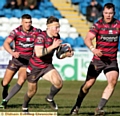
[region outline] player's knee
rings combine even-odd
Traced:
[[[35,94],[37,90],[34,88],[33,89],[29,89],[28,92],[29,97],[35,96],[33,95]]]
[[[62,80],[57,81],[54,85],[56,87],[60,89],[61,87],[62,89],[63,84]]]
[[[1,84],[3,87],[8,85],[9,83],[6,81],[2,80],[1,83]]]
[[[115,87],[117,83],[118,82],[112,82],[108,84],[110,88],[115,88]]]
[[[117,79],[110,79],[112,80],[108,81],[108,85],[112,88],[114,88],[115,87],[117,83]]]
[[[82,89],[84,93],[88,93],[90,88],[91,88],[92,84],[87,84],[83,85]]]
[[[19,81],[17,82],[19,85],[23,85],[26,80],[25,78],[21,78],[17,80]]]

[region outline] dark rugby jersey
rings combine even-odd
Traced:
[[[102,58],[104,59],[108,58],[110,60],[116,60],[117,56],[118,46],[119,37],[120,33],[120,21],[116,19],[112,19],[114,20],[109,24],[105,23],[103,19],[101,19],[93,25],[90,30],[90,32],[95,34],[96,36],[96,49],[98,49],[102,50],[103,56],[102,55],[101,60]],[[93,59],[100,59],[100,58],[94,55]]]
[[[37,68],[44,68],[48,66],[48,64],[51,64],[52,63],[52,59],[55,49],[54,49],[51,51],[52,52],[44,56],[39,58],[35,56],[37,55],[34,53],[35,54],[31,57],[33,58],[30,58],[30,63],[28,64],[31,64],[27,67],[31,70],[32,67]],[[48,37],[48,36],[44,30],[42,33],[38,35],[35,41],[34,45],[37,46],[44,46],[44,48],[46,48],[50,46],[51,45],[52,45],[54,39],[60,39],[60,38],[59,34],[58,37],[52,38]]]
[[[29,59],[32,55],[33,53],[34,41],[36,37],[41,31],[40,29],[35,28],[31,26],[31,28],[29,32],[27,33],[23,31],[22,26],[20,26],[18,27],[12,31],[8,37],[9,38],[10,38],[14,41],[15,45],[15,50],[16,52],[20,52],[20,57],[27,59]]]

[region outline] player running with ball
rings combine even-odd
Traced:
[[[54,67],[52,63],[52,58],[55,50],[60,46],[62,42],[58,33],[60,30],[59,20],[56,18],[52,16],[47,19],[47,27],[46,31],[44,31],[39,35],[38,35],[34,44],[34,54],[32,58],[30,60],[29,67],[28,65],[27,71],[28,89],[28,90],[25,95],[24,100],[24,104],[23,102],[22,108],[23,112],[28,112],[28,105],[31,99],[35,94],[37,90],[37,83],[40,77],[41,77],[46,80],[51,82],[52,86],[51,85],[50,93],[46,96],[45,100],[49,103],[54,110],[57,110],[58,108],[57,104],[54,101],[54,96],[59,92],[63,85],[61,77],[57,70]],[[56,55],[60,58],[68,57],[74,56],[73,55],[73,50],[72,52],[71,50],[65,53],[64,53],[60,51],[56,52],[59,54]],[[60,55],[59,52],[60,52],[61,52]],[[61,57],[61,53],[62,55],[62,57]]]

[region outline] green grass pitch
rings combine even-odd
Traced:
[[[59,108],[58,112],[58,116],[68,116],[71,109],[75,102],[80,87],[83,83],[83,81],[64,81],[63,83],[63,87],[59,93],[54,98]],[[103,90],[107,84],[107,82],[105,81],[97,81],[91,89],[88,94],[84,100],[80,110],[79,111],[79,115],[82,116],[92,116],[94,115],[94,111],[100,100]],[[32,112],[53,112],[49,106],[45,101],[45,98],[46,96],[49,92],[51,84],[47,81],[43,80],[40,80],[38,83],[38,90],[35,96],[34,96],[29,104],[29,111]],[[112,96],[104,108],[106,112],[106,116],[120,116],[120,83],[118,80],[118,83],[114,92]],[[0,112],[22,112],[21,108],[23,101],[24,95],[27,89],[27,82],[26,82],[20,91],[10,100],[8,104],[8,108],[4,110],[5,109],[0,109]],[[9,89],[10,90],[12,86],[16,83],[17,79],[13,79],[11,83],[11,85]],[[1,93],[2,87],[0,85],[0,93]],[[0,95],[0,101],[2,100],[1,95],[1,94]],[[0,80],[1,82],[1,78]]]

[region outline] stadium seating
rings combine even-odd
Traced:
[[[0,0],[0,9],[3,9],[3,6],[6,4],[6,0]]]
[[[14,9],[13,11],[12,9],[12,16],[15,17],[20,18],[22,15],[22,11],[18,9]]]
[[[79,3],[79,11],[84,15],[86,15],[86,9],[89,4],[89,2],[83,2]]]
[[[27,9],[23,9],[22,12],[22,16],[24,14],[28,14],[32,16],[33,17],[34,17],[31,10]]]
[[[12,17],[12,11],[13,10],[9,9],[4,8],[3,10],[4,14],[5,17],[10,18]]]
[[[72,46],[70,47],[75,47],[75,37],[74,39],[70,37],[66,37],[66,43],[68,43]]]
[[[13,24],[20,24],[20,19],[16,17],[12,17],[8,20],[11,22],[8,22],[12,25]]]
[[[68,20],[62,16],[59,10],[57,10],[49,0],[44,0],[38,3],[38,9],[31,10],[27,9],[22,10],[18,9],[12,9],[14,10],[3,8],[3,7],[5,3],[5,0],[1,0],[0,3],[0,37],[0,46],[2,45],[5,39],[13,29],[19,26],[21,22],[20,23],[21,19],[20,19],[23,14],[29,14],[33,17],[32,20],[32,25],[43,30],[46,30],[46,21],[48,17],[52,15],[57,17],[58,19],[59,17],[60,26],[61,24],[60,30],[60,34],[61,38],[63,41],[63,43],[67,43],[66,42],[70,43],[72,47],[75,47],[76,39],[79,35],[74,27],[71,27]]]
[[[39,11],[41,10],[35,9],[33,11],[32,9],[32,13],[31,11],[33,17],[38,19],[42,18],[42,13]]]
[[[61,32],[59,33],[61,38],[65,41],[68,36],[69,36],[68,33],[64,32]]]
[[[5,39],[4,37],[0,36],[0,46],[2,46]]]
[[[85,47],[84,41],[82,37],[80,36],[76,38],[75,41],[75,46],[78,47]]]
[[[62,17],[61,13],[57,10],[55,9],[53,13],[53,16],[55,16],[60,19],[61,17],[62,19]]]
[[[69,37],[73,38],[74,39],[80,36],[79,35],[77,32],[71,32],[70,34],[69,32]]]

